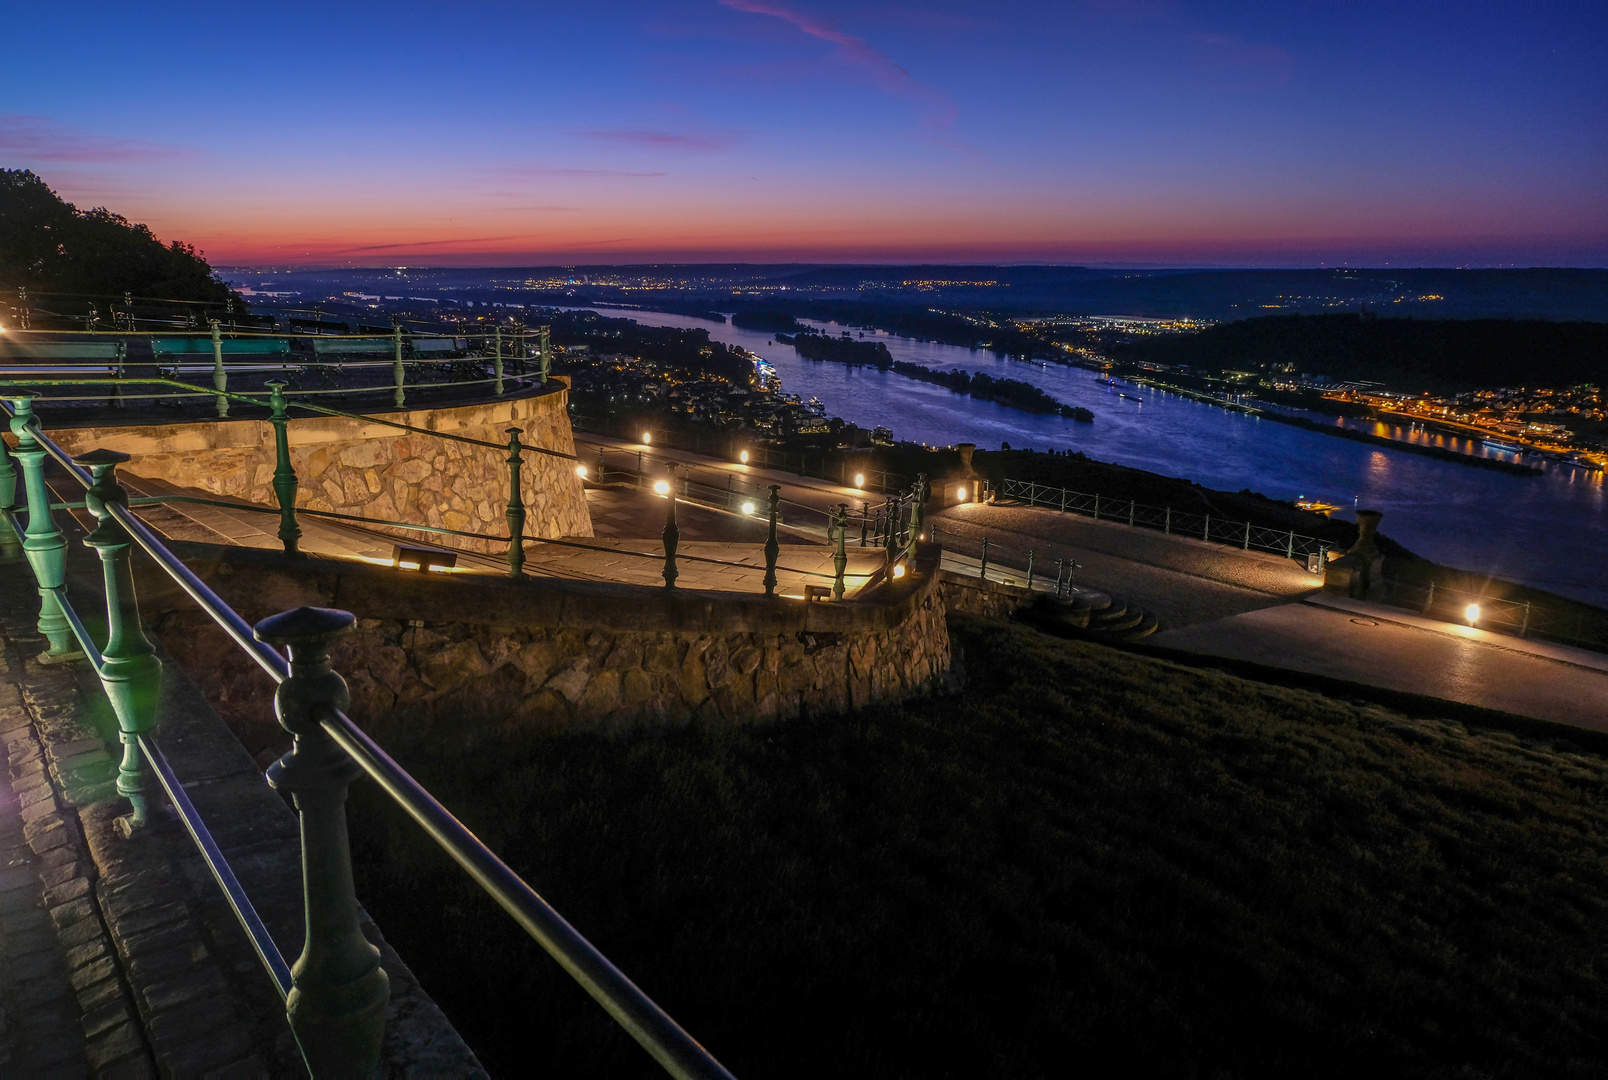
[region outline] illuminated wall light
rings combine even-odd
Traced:
[[[653,489],[656,494],[662,497],[667,497],[670,493],[670,484],[664,480],[660,480],[655,482]]]
[[[967,497],[967,489],[963,486],[957,488],[957,499],[964,501]]]

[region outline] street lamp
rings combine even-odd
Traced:
[[[739,461],[743,464],[747,464],[750,457],[749,451],[743,449],[739,454]]]
[[[864,475],[860,473],[856,473],[854,479],[854,486],[859,489],[864,487]]]
[[[588,478],[588,468],[584,465],[580,465],[576,467],[576,474],[580,479],[584,480]]]
[[[651,432],[643,431],[641,441],[644,444],[651,444]]]
[[[653,488],[654,493],[662,497],[667,497],[670,493],[670,484],[665,480],[659,480],[654,483]]]
[[[1481,616],[1481,607],[1476,603],[1469,603],[1464,611],[1465,619],[1471,627],[1478,622]]]
[[[744,501],[741,505],[741,513],[750,517],[755,511],[755,504],[751,501]]]

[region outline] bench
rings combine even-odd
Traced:
[[[413,337],[410,343],[415,356],[440,355],[450,353],[468,351],[468,341],[464,338],[427,338]]]
[[[205,373],[216,371],[214,345],[219,346],[227,370],[238,372],[280,372],[289,368],[289,340],[281,338],[246,338],[224,339],[215,343],[211,337],[188,337],[184,338],[153,338],[151,344],[153,356],[165,374]],[[229,357],[279,357],[279,363],[230,362]],[[179,357],[197,357],[195,362],[183,362]],[[207,357],[210,362],[200,363],[200,357]]]
[[[46,376],[73,377],[99,377],[119,375],[126,359],[124,345],[120,342],[37,342],[0,338],[0,360],[83,360],[82,364],[45,364],[33,363],[0,366],[0,376],[11,377]]]
[[[398,570],[410,564],[420,573],[428,572],[433,566],[445,569],[456,567],[457,554],[452,551],[397,543],[393,548],[393,564]]]

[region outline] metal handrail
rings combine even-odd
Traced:
[[[341,711],[326,704],[318,725],[415,818],[447,853],[455,859],[672,1075],[691,1080],[730,1080],[732,1075],[614,966]],[[143,730],[132,738],[152,765],[282,996],[287,998],[296,980],[167,761]],[[127,507],[103,495],[101,506],[278,684],[292,678],[292,665],[160,542],[153,532]],[[31,415],[20,430],[93,494],[100,490],[85,469],[42,431],[38,418]],[[74,611],[68,623],[101,670],[106,664]],[[31,505],[50,510],[36,462],[25,478],[42,490],[30,491]],[[62,586],[48,589],[64,612],[73,611]],[[0,402],[7,416],[15,418],[16,411]],[[15,520],[14,512],[6,507],[6,518]]]
[[[442,805],[339,709],[328,708],[320,721],[322,728],[490,895],[674,1077],[731,1079],[730,1073]]]

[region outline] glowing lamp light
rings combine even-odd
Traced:
[[[1466,621],[1472,626],[1479,621],[1481,614],[1481,607],[1476,603],[1469,603],[1465,609],[1464,614]]]
[[[746,501],[741,504],[741,512],[745,515],[752,515],[755,511],[755,504],[750,501]]]
[[[963,486],[957,488],[957,499],[964,501],[967,497],[967,489]]]
[[[651,444],[651,432],[643,432],[641,442],[644,444]]]
[[[670,493],[670,484],[664,480],[660,480],[655,482],[653,489],[656,494],[662,497],[667,497]]]
[[[895,566],[893,570],[893,578],[896,579],[902,578],[906,574],[906,569],[904,565],[900,564]]]
[[[744,450],[739,453],[739,462],[746,465],[749,461],[750,455],[747,450]]]
[[[588,478],[588,469],[584,464],[576,467],[576,474],[580,479],[584,480]]]
[[[854,478],[854,486],[857,488],[863,488],[864,484],[864,474],[857,473]]]

